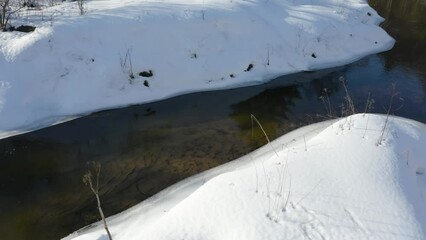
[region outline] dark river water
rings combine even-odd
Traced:
[[[426,0],[373,0],[369,3],[387,20],[382,26],[398,41],[391,51],[370,56],[347,66],[315,72],[295,74],[281,77],[263,85],[237,89],[189,94],[158,102],[98,113],[66,123],[0,141],[0,239],[13,240],[29,239],[33,240],[58,239],[98,219],[94,196],[81,181],[89,161],[98,161],[102,164],[101,181],[101,197],[105,213],[109,216],[136,204],[179,180],[239,157],[264,144],[264,138],[257,128],[252,138],[250,114],[254,114],[263,125],[270,138],[275,138],[300,126],[322,120],[327,113],[321,98],[325,89],[335,112],[339,114],[344,95],[344,90],[338,78],[343,77],[348,81],[348,88],[355,101],[359,112],[363,112],[369,93],[375,102],[372,112],[383,113],[389,102],[390,88],[394,82],[399,93],[394,105],[403,106],[392,114],[411,118],[426,124]]]

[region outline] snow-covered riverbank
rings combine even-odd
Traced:
[[[190,92],[237,87],[262,83],[280,75],[347,64],[366,55],[390,49],[395,41],[377,26],[383,19],[362,0],[339,1],[331,0],[312,1],[252,0],[172,0],[168,1],[124,0],[91,0],[85,6],[87,12],[82,16],[78,15],[75,2],[69,2],[35,13],[26,13],[22,19],[37,26],[36,32],[30,33],[4,32],[0,34],[0,138],[47,126],[72,118],[99,110],[158,100]],[[151,77],[140,76],[141,72],[152,73]]]
[[[132,208],[107,220],[114,240],[145,239],[155,240],[164,239],[209,240],[242,239],[249,240],[274,239],[426,239],[426,209],[424,205],[426,198],[426,125],[411,120],[395,117],[389,119],[382,142],[378,144],[386,119],[384,115],[358,114],[339,120],[319,123],[296,130],[241,158],[192,177],[173,186]],[[106,233],[99,223],[68,236],[67,239],[106,239]]]

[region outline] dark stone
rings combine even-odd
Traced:
[[[314,53],[313,52],[311,56],[314,58],[317,58],[316,54]]]
[[[144,86],[149,87],[149,83],[146,79],[143,83]]]
[[[33,3],[26,3],[26,1],[23,5],[24,7],[33,8],[38,7]]]
[[[144,116],[148,116],[155,115],[156,111],[152,109],[149,107],[150,108],[146,109],[146,114],[145,112]]]
[[[153,74],[152,70],[148,70],[150,71],[144,71],[139,73],[139,76],[146,77],[152,77],[153,75]]]
[[[230,74],[230,77],[233,78],[236,76],[234,74]]]
[[[22,25],[18,27],[14,30],[16,31],[29,33],[27,32],[33,32],[36,28],[37,27],[26,25]]]
[[[250,71],[254,66],[253,64],[249,64],[246,70],[244,71],[246,72]]]

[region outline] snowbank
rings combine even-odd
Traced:
[[[206,90],[230,88],[261,83],[279,75],[347,64],[367,55],[390,49],[395,41],[377,26],[383,19],[363,0],[338,1],[334,0],[307,1],[275,0],[93,0],[85,4],[86,14],[79,17],[76,2],[69,2],[40,11],[22,13],[24,23],[36,24],[37,28],[35,32],[27,34],[14,32],[0,33],[0,138],[43,127],[99,110],[158,100],[185,93]],[[141,77],[139,73],[152,70],[153,77]]]
[[[359,114],[339,120],[312,125],[289,133],[256,151],[230,163],[192,177],[169,188],[123,213],[109,218],[108,222],[114,240],[144,239],[157,240],[163,239],[210,240],[243,239],[247,240],[274,239],[419,239],[426,239],[426,209],[424,204],[426,200],[426,125],[407,119],[391,117],[385,129],[384,141],[378,142],[387,116]],[[75,240],[106,239],[104,228],[97,223],[67,237]]]

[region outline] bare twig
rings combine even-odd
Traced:
[[[79,10],[80,15],[83,15],[85,10],[84,7],[83,3],[84,4],[83,0],[77,0],[77,2]]]
[[[365,106],[365,108],[363,116],[373,108],[374,100],[375,99],[371,99],[371,92],[369,92],[368,95],[367,100]]]
[[[324,106],[325,109],[327,114],[327,118],[335,118],[335,112],[331,104],[331,102],[328,93],[328,89],[326,88],[324,88],[320,97],[321,101],[323,102]]]
[[[347,88],[347,80],[344,79],[344,77],[340,77],[339,79],[343,86],[345,91],[345,98],[344,96],[345,104],[342,113],[343,116],[348,115],[348,116],[351,115],[356,114],[355,106]]]
[[[104,226],[109,238],[109,240],[112,240],[112,237],[109,231],[106,220],[101,205],[99,194],[99,179],[101,168],[101,164],[98,162],[93,162],[89,165],[92,165],[92,169],[90,169],[83,175],[83,179],[82,179],[85,184],[89,186],[90,190],[92,191],[96,198],[97,202],[97,206],[98,210],[103,222]],[[96,176],[96,184],[94,187],[93,182],[93,177],[92,170],[95,172]]]
[[[384,134],[385,134],[391,112],[392,111],[394,98],[399,95],[399,92],[396,91],[396,83],[392,83],[391,87],[390,98],[388,107],[386,111],[386,117],[384,125],[382,129],[381,135],[379,139],[377,144],[380,145],[381,145],[384,139]],[[402,108],[404,99],[402,98],[400,98],[401,102],[402,102],[400,106],[393,111],[396,111]]]
[[[267,141],[270,145],[275,154],[279,157],[279,156],[268,137],[265,131],[260,123],[257,119],[253,114],[251,114],[252,126],[253,126],[253,121],[254,121],[258,124],[264,135],[267,140]],[[253,133],[253,128],[252,129],[252,135]]]

